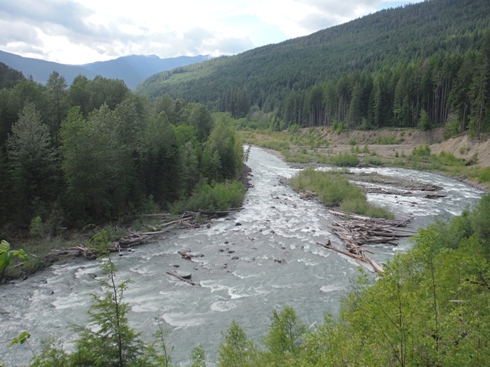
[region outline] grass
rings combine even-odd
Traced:
[[[399,144],[404,140],[400,139],[396,139],[395,137],[377,136],[376,139],[376,144],[381,145],[390,145]]]
[[[342,211],[379,218],[393,219],[394,215],[385,209],[373,205],[368,202],[365,193],[358,187],[350,183],[344,174],[337,172],[322,172],[311,169],[305,169],[291,179],[291,186],[297,191],[303,192],[308,191],[316,193],[320,201],[325,205],[329,207],[339,207]]]
[[[359,165],[360,161],[357,155],[356,154],[346,153],[340,153],[336,156],[331,156],[330,158],[330,162],[334,165],[341,167],[354,167],[358,165]]]

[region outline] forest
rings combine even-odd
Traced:
[[[212,108],[230,112],[237,118],[247,115],[250,110],[259,109],[274,116],[271,121],[275,130],[281,130],[295,124],[302,126],[329,126],[342,129],[346,128],[417,127],[428,129],[434,125],[446,127],[453,134],[469,130],[476,135],[489,127],[488,111],[490,63],[490,2],[483,0],[433,0],[382,11],[303,37],[259,48],[231,57],[225,57],[155,75],[140,85],[136,92],[155,97],[163,92],[203,103]]]
[[[242,144],[236,134],[221,121],[216,121],[204,105],[171,98],[164,95],[150,102],[147,98],[132,94],[122,81],[100,77],[90,80],[83,76],[77,77],[69,87],[57,72],[52,73],[46,86],[34,82],[2,64],[1,68],[0,111],[0,228],[3,239],[34,226],[46,235],[56,235],[67,228],[82,228],[88,224],[98,224],[144,212],[213,209],[240,205],[245,189],[241,183],[234,183],[242,172],[243,162]],[[225,191],[230,193],[223,197]]]
[[[239,207],[246,188],[237,181],[243,169],[243,146],[237,134],[215,110],[230,112],[236,118],[247,116],[252,109],[270,113],[270,129],[280,130],[293,126],[329,126],[336,130],[393,127],[430,128],[443,125],[451,135],[466,132],[476,137],[490,129],[490,3],[486,0],[434,0],[381,12],[308,36],[187,67],[180,68],[149,78],[134,95],[122,81],[97,77],[93,81],[79,75],[70,86],[54,71],[44,87],[0,63],[0,238],[10,238],[21,233],[58,235],[68,228],[77,228],[164,209],[173,211]],[[490,196],[484,196],[480,203],[452,219],[439,219],[415,235],[412,249],[384,265],[384,274],[374,277],[361,272],[342,303],[339,317],[326,314],[323,323],[311,326],[302,322],[291,307],[272,310],[268,332],[258,340],[250,339],[238,324],[233,321],[217,349],[216,366],[485,366],[490,358]],[[31,366],[173,366],[170,349],[165,343],[165,332],[160,324],[153,342],[148,343],[130,326],[130,307],[123,295],[131,280],[119,280],[112,260],[104,261],[104,275],[97,280],[102,293],[94,294],[87,318],[101,328],[72,327],[78,338],[69,352],[49,339],[40,354],[33,356]],[[192,367],[203,367],[209,362],[199,345],[191,351]],[[90,240],[101,248],[109,246],[107,233],[101,231]],[[28,331],[13,340],[11,344],[28,344]]]

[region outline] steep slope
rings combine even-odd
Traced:
[[[462,53],[478,44],[484,29],[490,25],[490,2],[486,0],[431,0],[425,2],[381,11],[365,17],[303,37],[272,45],[261,47],[235,56],[216,59],[198,65],[185,67],[152,76],[139,86],[135,91],[153,97],[165,93],[195,101],[216,103],[230,91],[237,88],[247,89],[252,101],[262,107],[268,98],[282,98],[289,90],[300,90],[330,78],[338,78],[342,73],[363,70],[369,72],[375,71],[386,65],[390,67],[398,63],[407,63],[414,59],[429,57],[435,53],[448,51]]]

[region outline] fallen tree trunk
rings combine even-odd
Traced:
[[[325,244],[318,242],[316,243],[326,248],[342,254],[350,257],[353,258],[359,262],[363,263],[367,263],[371,265],[373,267],[374,271],[375,272],[379,273],[383,273],[384,271],[381,266],[380,266],[373,260],[364,254],[364,249],[363,249],[358,246],[356,246],[360,252],[360,253],[352,253],[350,248],[348,252],[347,252],[336,248],[332,245],[330,240]]]
[[[197,284],[188,279],[186,279],[175,273],[169,271],[165,272],[169,275],[173,276],[182,281],[190,284],[194,286]]]
[[[178,254],[181,255],[182,258],[188,260],[192,260],[192,258],[197,257],[204,257],[204,255],[202,254],[192,254],[187,252],[179,251],[178,250]]]

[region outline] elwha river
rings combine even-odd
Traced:
[[[217,348],[233,319],[249,336],[257,340],[267,330],[273,308],[280,309],[286,305],[294,307],[303,321],[311,325],[322,322],[325,313],[338,314],[340,300],[348,291],[351,283],[357,276],[359,264],[352,259],[320,247],[316,243],[331,240],[334,245],[342,246],[341,241],[329,232],[329,227],[336,219],[320,203],[300,199],[299,194],[280,182],[280,177],[291,178],[297,171],[278,158],[258,148],[253,147],[248,161],[253,177],[241,211],[197,229],[176,231],[114,259],[118,270],[117,277],[121,280],[130,278],[133,282],[125,294],[125,300],[131,304],[130,324],[144,333],[146,339],[151,339],[157,318],[162,319],[167,329],[172,331],[167,340],[169,346],[174,346],[173,361],[188,367],[191,349],[201,343],[210,361],[216,361]],[[86,322],[91,293],[99,291],[99,285],[92,279],[94,274],[102,275],[98,262],[79,259],[65,264],[55,265],[22,281],[0,287],[0,359],[8,366],[26,365],[33,356],[27,345],[8,348],[11,339],[25,329],[31,333],[30,343],[36,352],[40,351],[40,341],[50,336],[57,338],[68,348],[76,337],[67,326]],[[415,218],[407,228],[415,230],[432,222],[436,216],[458,216],[466,206],[476,204],[483,193],[469,185],[438,175],[410,170],[389,168],[365,168],[351,171],[377,172],[385,175],[443,186],[444,198],[424,199],[424,193],[416,192],[411,196],[368,194],[369,200],[393,211],[398,219]],[[380,264],[392,259],[395,253],[409,250],[411,243],[403,239],[399,246],[385,245],[369,246],[376,254],[371,257]],[[176,264],[179,271],[190,272],[198,286],[192,286],[168,275],[166,271],[176,270]],[[181,258],[177,251],[190,251],[205,255],[189,261]]]

